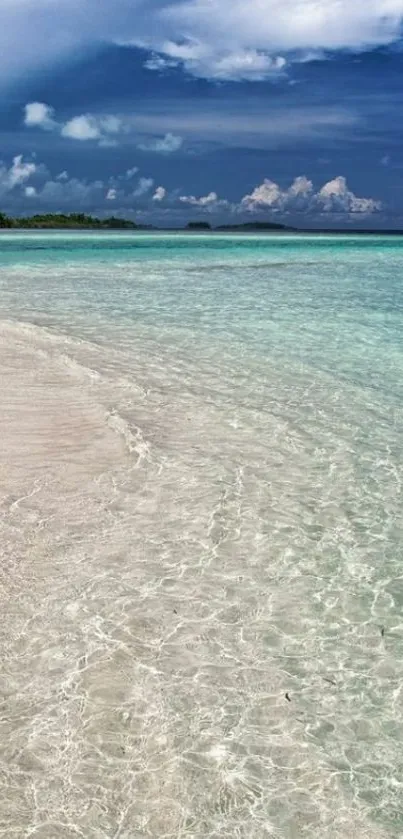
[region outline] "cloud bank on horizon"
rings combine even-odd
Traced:
[[[115,177],[90,181],[70,177],[65,170],[52,177],[46,166],[32,161],[25,161],[22,155],[16,155],[9,166],[0,161],[0,196],[2,200],[11,198],[17,210],[21,201],[28,199],[31,203],[31,212],[59,211],[62,207],[66,209],[74,202],[75,209],[95,211],[103,214],[110,213],[111,204],[117,205],[120,213],[125,210],[131,214],[152,212],[152,206],[165,204],[168,212],[180,214],[184,209],[191,208],[200,214],[217,215],[223,213],[245,217],[269,211],[300,215],[364,217],[372,215],[382,209],[381,203],[371,198],[358,197],[349,188],[345,177],[339,176],[327,182],[316,192],[311,180],[304,176],[297,177],[288,188],[282,189],[276,182],[266,179],[237,202],[231,202],[212,191],[204,196],[182,195],[179,190],[173,190],[169,193],[163,185],[156,186],[153,178],[140,175],[136,166]]]
[[[372,198],[362,198],[357,196],[349,189],[346,178],[342,176],[338,176],[324,184],[319,190],[315,192],[313,182],[305,176],[298,176],[287,189],[282,189],[279,184],[267,178],[250,193],[242,197],[238,204],[232,204],[224,199],[220,199],[215,192],[211,192],[207,195],[199,198],[192,196],[180,196],[178,200],[187,205],[212,212],[222,209],[228,209],[233,212],[258,214],[263,211],[300,214],[333,215],[368,216],[382,210],[382,203]]]
[[[145,65],[151,70],[162,70],[166,67],[180,65],[193,76],[210,79],[239,81],[243,79],[258,81],[284,73],[289,65],[296,61],[307,61],[329,51],[341,50],[360,51],[393,44],[400,38],[403,20],[403,0],[271,0],[113,0],[21,0],[0,0],[0,77],[3,88],[28,74],[45,69],[57,62],[71,60],[87,50],[108,43],[131,45],[147,50]]]

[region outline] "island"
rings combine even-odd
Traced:
[[[82,213],[72,213],[68,214],[60,213],[38,214],[25,217],[12,217],[0,211],[0,228],[5,229],[68,229],[101,230],[182,230],[190,232],[211,232],[215,230],[225,232],[248,232],[293,231],[293,228],[277,223],[261,221],[224,225],[213,227],[209,222],[202,220],[189,221],[184,228],[160,228],[150,225],[143,225],[127,219],[112,216],[107,218],[101,218]]]
[[[238,224],[231,224],[221,225],[214,229],[219,231],[232,232],[266,232],[275,231],[292,232],[296,229],[280,223],[261,221],[254,221]]]
[[[114,216],[103,218],[82,213],[57,213],[39,214],[23,217],[12,217],[0,211],[0,229],[7,230],[39,230],[43,229],[54,230],[81,230],[150,232],[191,233],[234,233],[238,234],[263,233],[288,233],[306,235],[349,235],[378,235],[403,236],[403,231],[399,229],[343,228],[297,228],[276,222],[257,220],[234,224],[225,224],[213,226],[206,220],[191,220],[185,226],[159,227],[148,224],[140,224],[131,220]]]
[[[210,223],[205,221],[192,221],[187,224],[185,229],[189,231],[206,231],[208,232],[212,230]]]
[[[0,228],[15,229],[64,229],[127,230],[149,229],[146,225],[142,226],[130,220],[119,218],[113,216],[108,218],[103,219],[82,213],[75,213],[65,214],[61,213],[49,214],[38,214],[27,217],[19,217],[13,218],[5,214],[0,212]]]

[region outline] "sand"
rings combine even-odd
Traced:
[[[347,836],[381,838],[381,832],[369,824],[360,805],[343,792],[337,767],[331,770],[305,734],[310,724],[294,690],[297,684],[268,654],[260,639],[270,630],[264,610],[273,592],[257,585],[253,551],[241,575],[234,559],[252,540],[254,521],[239,472],[224,489],[211,465],[203,472],[203,438],[195,416],[193,423],[167,401],[144,425],[146,410],[135,390],[131,394],[131,425],[123,417],[128,392],[79,361],[88,350],[81,345],[73,359],[70,344],[44,330],[3,322],[0,333],[1,396],[0,407],[0,485],[1,513],[0,836],[9,839],[133,839],[139,837],[167,837],[271,839],[305,836],[343,839]],[[180,456],[181,415],[191,442]],[[214,417],[204,426],[206,437],[213,440]],[[299,592],[289,592],[290,609]],[[136,411],[143,423],[135,425]]]

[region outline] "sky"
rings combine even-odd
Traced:
[[[15,215],[51,212],[89,212],[101,216],[120,215],[143,224],[180,226],[190,220],[205,220],[214,225],[259,220],[280,222],[299,227],[342,228],[403,228],[403,0],[143,0],[0,0],[0,210]]]

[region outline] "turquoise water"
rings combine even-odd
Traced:
[[[143,559],[130,571],[127,549],[121,551],[122,573],[137,582],[130,609],[162,641],[156,660],[164,697],[156,726],[164,719],[165,754],[180,811],[176,821],[171,812],[166,827],[150,828],[154,804],[150,799],[132,815],[126,836],[281,837],[403,836],[403,528],[402,523],[403,429],[403,237],[276,236],[14,233],[0,236],[0,318],[21,326],[21,334],[49,343],[49,352],[94,375],[94,399],[106,399],[110,410],[145,447],[140,473],[119,477],[120,504],[142,538]],[[119,837],[112,817],[104,831],[84,835]],[[175,631],[166,627],[174,606],[181,618]],[[113,814],[112,798],[107,795],[102,804]]]
[[[71,318],[73,330],[77,318],[88,318],[88,324],[104,321],[144,327],[153,333],[179,329],[178,340],[192,340],[192,332],[226,342],[238,342],[259,355],[300,361],[321,370],[347,378],[356,385],[384,388],[392,400],[401,390],[401,323],[403,302],[400,269],[402,241],[396,238],[338,237],[263,237],[131,236],[123,234],[112,236],[15,234],[1,237],[1,265],[9,267],[13,277],[2,271],[4,305],[33,317],[57,323],[57,317]],[[42,268],[51,263],[52,275]]]

